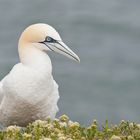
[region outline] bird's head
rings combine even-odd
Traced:
[[[80,60],[78,56],[63,42],[60,36],[56,30],[52,27],[49,25],[41,23],[37,24],[34,24],[26,28],[23,32],[19,40],[19,46],[25,47],[28,46],[33,46],[38,49],[42,51],[52,51],[57,52],[77,61],[80,62]]]

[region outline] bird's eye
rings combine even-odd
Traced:
[[[54,39],[48,36],[47,36],[45,40],[47,42],[53,42],[54,40]]]

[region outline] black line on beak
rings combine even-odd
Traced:
[[[72,52],[68,53],[70,51],[68,49],[63,46],[63,45],[58,42],[57,41],[58,44],[65,48],[68,52],[65,51],[61,49],[54,45],[54,47],[55,47],[59,50],[67,54],[68,55],[69,55],[74,58],[72,59],[76,59],[78,62],[79,60],[70,53]]]
[[[68,51],[69,51],[69,50],[58,41],[55,42],[57,43]],[[71,53],[72,52],[70,52],[70,53]]]
[[[51,45],[64,53],[71,56],[74,59],[78,61],[80,61],[75,57],[71,53],[66,47],[61,44],[61,43],[59,43],[59,41],[56,40],[56,42],[54,43],[49,44]],[[47,45],[48,44],[43,41],[43,42],[38,42],[41,43],[45,45],[52,51],[55,52],[53,49],[51,49],[51,47],[49,45]],[[65,51],[57,47],[57,46],[54,45],[56,43],[58,44],[67,50],[68,52]],[[69,53],[68,53],[69,52]]]
[[[51,49],[49,45],[48,45],[44,42],[38,42],[43,44],[46,45],[51,51],[55,51]]]

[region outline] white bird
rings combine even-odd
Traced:
[[[25,126],[29,123],[37,119],[45,120],[48,117],[54,118],[58,110],[57,103],[59,98],[58,85],[54,80],[52,74],[52,66],[51,61],[48,55],[47,56],[47,51],[52,51],[60,53],[64,55],[77,61],[80,61],[79,57],[69,48],[64,44],[58,33],[54,28],[49,25],[41,23],[39,23],[30,26],[24,30],[20,37],[18,47],[20,62],[14,66],[7,76],[6,75],[0,83],[0,122],[3,126],[14,125]]]

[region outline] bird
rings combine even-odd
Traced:
[[[11,70],[0,82],[0,124],[5,127],[11,125],[25,126],[34,121],[39,119],[41,120],[45,120],[49,117],[54,119],[56,114],[59,110],[57,104],[59,97],[58,85],[55,81],[52,74],[52,65],[50,57],[48,55],[48,51],[56,52],[64,55],[80,63],[80,58],[63,42],[58,32],[51,26],[45,23],[37,23],[31,25],[24,30],[19,38],[18,47],[19,59],[19,63],[15,64]]]

